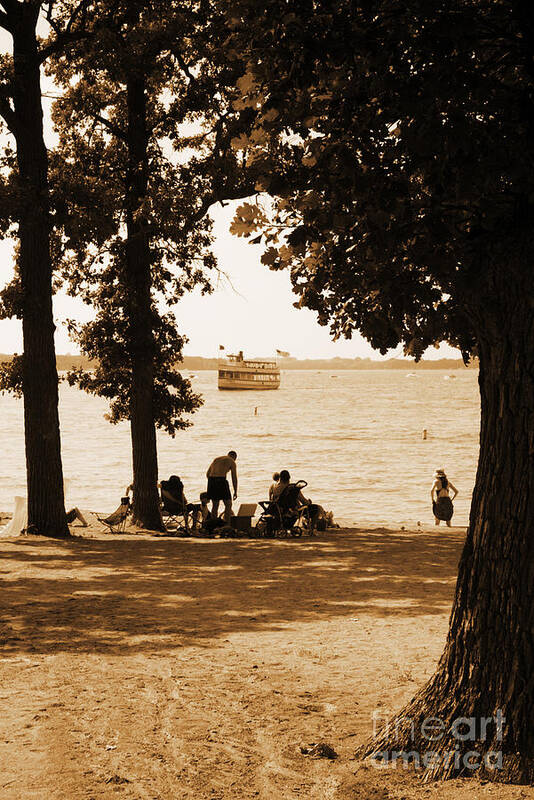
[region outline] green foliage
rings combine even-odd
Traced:
[[[22,397],[23,385],[23,356],[15,354],[10,360],[0,363],[0,393],[11,393],[18,397]]]
[[[14,317],[21,319],[23,312],[22,293],[19,276],[18,275],[0,291],[0,319],[6,319]]]
[[[99,362],[94,370],[86,371],[82,369],[72,370],[67,374],[67,380],[72,385],[76,384],[85,391],[108,399],[110,403],[110,420],[113,424],[130,417],[130,405],[132,374],[130,353],[127,346],[128,338],[128,323],[122,312],[120,299],[116,295],[101,303],[95,320],[82,327],[71,321],[69,325],[71,335],[78,340],[83,353]],[[177,334],[175,318],[170,314],[153,314],[154,334],[156,346],[150,355],[154,370],[153,401],[154,421],[157,426],[173,436],[176,432],[189,426],[189,421],[183,418],[183,413],[193,413],[201,403],[200,397],[192,391],[190,382],[174,369],[174,364],[180,359],[185,339]]]
[[[262,260],[272,269],[289,268],[299,305],[316,310],[320,324],[330,325],[333,335],[349,337],[356,328],[382,353],[402,342],[407,352],[419,358],[426,346],[445,340],[471,354],[487,309],[496,305],[494,275],[506,270],[511,280],[521,273],[523,285],[532,255],[531,236],[534,203],[533,140],[533,17],[527,4],[491,0],[428,3],[421,0],[387,0],[373,3],[338,0],[331,2],[270,0],[259,7],[253,0],[237,0],[229,13],[233,32],[228,43],[248,62],[236,89],[236,101],[256,106],[256,118],[246,137],[233,141],[236,149],[265,169],[257,187],[277,197],[268,222],[250,204],[240,207],[232,228],[237,235],[251,235],[267,244]]]
[[[138,320],[132,318],[141,286],[134,287],[127,273],[128,247],[126,227],[138,237],[138,247],[148,246],[151,343],[145,342],[143,356],[153,367],[155,423],[172,434],[187,424],[180,415],[196,410],[201,400],[175,369],[185,340],[177,333],[175,316],[159,311],[194,289],[209,293],[216,261],[211,249],[211,221],[206,211],[217,200],[251,193],[254,185],[229,143],[240,126],[240,113],[231,109],[227,86],[232,88],[239,71],[223,57],[224,19],[217,11],[217,5],[186,8],[180,2],[132,2],[119,4],[116,21],[96,36],[72,48],[68,58],[60,57],[53,62],[54,77],[63,87],[63,96],[54,104],[53,115],[60,142],[58,150],[50,156],[57,234],[54,253],[67,288],[95,308],[96,318],[86,326],[71,325],[71,332],[85,353],[100,363],[94,374],[75,372],[68,378],[83,388],[111,399],[111,421],[128,418],[134,353],[139,355]],[[142,83],[146,109],[145,126],[133,132],[127,88],[132,79]]]

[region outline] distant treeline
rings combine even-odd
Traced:
[[[81,367],[90,369],[96,365],[94,361],[92,361],[85,356],[73,355],[67,354],[69,355],[56,355],[56,361],[57,369],[61,371],[80,368]],[[12,355],[0,353],[0,363],[4,362],[8,362],[12,359]]]
[[[411,371],[425,369],[434,369],[449,370],[466,368],[461,359],[451,359],[423,360],[418,363],[405,359],[394,358],[383,361],[378,361],[367,358],[360,358],[348,359],[336,357],[332,359],[311,359],[281,358],[279,362],[282,369],[289,370],[370,370],[398,369]],[[57,355],[56,360],[58,370],[67,370],[80,367],[89,369],[96,364],[85,356],[73,355]],[[185,356],[182,367],[194,371],[217,369],[218,359],[190,356]],[[13,356],[5,354],[0,354],[0,362],[9,361]],[[478,359],[473,359],[468,366],[469,369],[478,368]]]

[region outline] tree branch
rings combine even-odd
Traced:
[[[0,87],[0,114],[3,118],[10,132],[14,135],[16,134],[17,125],[15,113],[10,104],[10,94],[6,91],[6,87]]]
[[[0,27],[10,32],[13,30],[10,17],[4,12],[0,10]]]
[[[80,16],[82,21],[81,23],[82,27],[85,25],[89,3],[89,0],[80,0],[79,4],[73,11],[70,17],[66,26],[65,31],[68,35],[72,32],[72,27],[78,15]]]
[[[214,187],[212,191],[204,198],[199,207],[184,226],[184,231],[189,232],[206,214],[211,206],[218,202],[242,199],[255,195],[257,191],[254,187],[254,180],[249,181],[240,186],[235,186],[232,190],[222,187]]]
[[[54,4],[53,0],[49,0],[48,6],[46,11],[45,18],[50,26],[54,31],[58,35],[60,35],[62,31],[61,26],[53,19],[52,12]]]
[[[68,35],[72,32],[72,28],[79,15],[82,19],[81,27],[83,27],[85,23],[86,14],[89,4],[89,0],[81,0],[73,10],[65,26],[63,28],[53,17],[54,0],[49,0],[45,17],[48,23],[57,35],[58,37],[62,37],[66,34]]]
[[[189,79],[192,83],[196,83],[196,77],[192,74],[188,65],[185,61],[180,51],[172,50],[172,54],[177,61],[181,69]]]
[[[16,14],[20,13],[20,3],[16,0],[0,0],[0,5],[3,6],[8,15],[11,14]]]
[[[83,40],[89,37],[90,32],[86,30],[79,30],[68,34],[63,31],[59,32],[56,39],[46,46],[40,49],[38,57],[39,63],[42,64],[52,55],[65,50],[70,45]]]
[[[49,56],[64,50],[70,45],[89,37],[100,30],[105,29],[111,19],[113,19],[118,9],[118,3],[113,3],[105,15],[90,31],[87,27],[87,16],[90,5],[90,0],[81,0],[73,10],[66,25],[63,29],[52,20],[51,12],[54,0],[50,0],[47,15],[47,20],[56,34],[56,39],[41,49],[39,55],[39,63],[44,63]],[[74,23],[78,26],[73,30]],[[19,3],[15,1],[15,6]]]
[[[87,112],[92,116],[94,120],[100,123],[116,137],[123,141],[127,141],[127,136],[125,132],[119,127],[106,118],[99,114],[95,114]]]

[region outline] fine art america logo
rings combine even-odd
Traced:
[[[375,752],[372,757],[373,764],[378,768],[395,766],[400,762],[406,768],[411,765],[417,768],[435,769],[441,766],[459,771],[465,769],[474,771],[483,767],[487,770],[502,770],[502,750],[490,750],[482,753],[474,748],[466,751],[464,742],[484,742],[489,739],[496,742],[502,742],[505,719],[499,708],[493,717],[458,717],[451,724],[438,717],[428,717],[417,723],[408,717],[395,719],[394,740],[405,740],[407,731],[412,742],[419,741],[428,741],[428,749],[396,750],[391,749]],[[375,738],[379,733],[389,738],[391,731],[391,723],[376,709],[373,713],[373,734]],[[444,737],[455,745],[449,750],[435,749]]]

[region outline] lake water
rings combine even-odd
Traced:
[[[345,371],[284,371],[279,391],[218,391],[216,372],[202,371],[192,378],[194,387],[204,396],[205,405],[191,418],[195,425],[173,438],[159,434],[160,479],[176,473],[182,477],[188,499],[193,501],[205,487],[205,472],[213,457],[234,448],[238,453],[239,503],[265,499],[273,471],[288,468],[293,478],[309,481],[304,493],[334,512],[336,519],[345,523],[401,525],[431,524],[430,490],[435,469],[443,467],[458,490],[453,524],[466,526],[478,455],[480,406],[476,370],[458,370],[451,374],[432,369],[411,374],[407,370]],[[112,511],[131,478],[131,456],[128,424],[110,425],[105,418],[107,403],[62,383],[60,390],[60,408],[64,473],[68,481],[67,503],[89,510]],[[22,401],[0,395],[0,510],[12,510],[14,495],[25,494]],[[421,438],[424,427],[429,431],[426,442]]]

